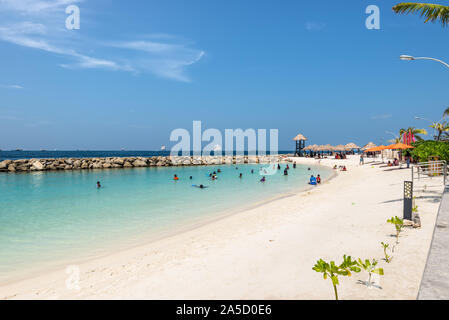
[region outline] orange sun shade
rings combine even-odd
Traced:
[[[395,149],[406,149],[415,148],[412,146],[401,143],[396,143],[398,144],[393,144],[386,147],[386,149],[394,150]]]
[[[383,145],[369,149],[368,149],[363,152],[376,152],[381,151],[387,149],[387,146],[384,146]]]

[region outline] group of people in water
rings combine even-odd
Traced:
[[[210,172],[208,175],[212,182],[218,179],[218,174],[222,172],[221,169],[217,169],[216,171]],[[262,174],[268,174],[268,173],[267,168],[260,168],[259,170],[259,174],[263,175],[259,182],[263,183],[267,181],[267,177]],[[321,178],[319,174],[316,178],[312,174],[309,184],[316,185],[321,183]],[[284,176],[288,176],[288,171],[289,173],[290,167],[288,163],[283,170],[283,174]],[[273,170],[282,170],[281,165],[277,163],[277,168],[275,164],[274,166],[273,164]],[[202,184],[198,185],[193,185],[191,186],[196,187],[201,189],[208,188]],[[176,181],[180,180],[176,173],[174,175],[173,180]],[[243,173],[240,172],[238,177],[241,179],[243,178]],[[295,170],[297,166],[295,161],[292,166]],[[251,169],[251,174],[254,174],[254,169]],[[191,175],[189,178],[191,181],[193,178]],[[240,168],[236,167],[234,168],[237,170]],[[308,168],[309,172],[312,168]],[[271,169],[269,168],[268,168],[269,171]]]

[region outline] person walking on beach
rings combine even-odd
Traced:
[[[319,184],[321,183],[321,178],[319,174],[318,175],[316,179],[318,185]]]
[[[409,155],[406,159],[407,167],[408,168],[410,168],[410,159]]]
[[[360,165],[364,165],[364,162],[363,153],[360,157]]]

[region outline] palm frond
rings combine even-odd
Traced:
[[[436,4],[424,3],[399,3],[393,7],[393,11],[399,14],[419,13],[422,18],[423,16],[426,18],[425,23],[429,22],[440,22],[444,26],[449,25],[449,6],[445,6]]]
[[[447,108],[446,108],[443,114],[443,117],[445,117],[449,115],[449,107]]]

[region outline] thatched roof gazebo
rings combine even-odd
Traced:
[[[343,145],[341,144],[334,147],[335,152],[336,151],[346,151],[346,147]]]
[[[296,143],[296,146],[295,155],[300,156],[302,156],[303,151],[305,147],[305,143],[308,139],[303,135],[301,134],[296,135],[293,139]]]
[[[369,143],[362,147],[361,150],[365,151],[365,150],[377,147],[377,145],[372,142],[369,142]]]
[[[361,149],[359,146],[354,143],[349,143],[345,145],[346,148],[351,149]]]

